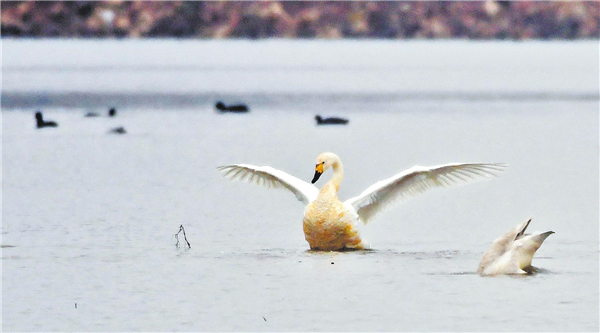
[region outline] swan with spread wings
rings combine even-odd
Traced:
[[[376,183],[369,187],[359,195],[342,202],[338,199],[337,194],[343,178],[343,166],[338,156],[329,152],[318,155],[314,177],[310,184],[286,173],[268,166],[261,167],[245,164],[235,164],[219,167],[226,177],[275,188],[284,188],[294,193],[297,198],[307,205],[304,211],[303,226],[305,237],[312,250],[337,251],[335,250],[368,249],[370,245],[360,238],[356,225],[361,222],[366,224],[393,201],[406,199],[430,188],[446,186],[494,176],[505,169],[506,165],[498,163],[455,163],[429,167],[415,166],[394,176]],[[313,185],[326,170],[333,168],[333,177],[319,190]]]

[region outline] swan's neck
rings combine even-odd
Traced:
[[[336,191],[338,191],[342,181],[344,172],[343,171],[343,167],[341,162],[338,158],[338,160],[334,162],[332,166],[333,172],[333,176],[329,182],[335,186]]]

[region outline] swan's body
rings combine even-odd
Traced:
[[[319,190],[315,186],[279,170],[269,167],[260,167],[244,164],[237,164],[219,167],[231,179],[237,178],[262,185],[278,188],[283,187],[294,193],[298,199],[307,205],[304,211],[303,226],[306,239],[312,249],[321,250],[367,249],[369,245],[360,238],[356,227],[360,220],[366,224],[387,205],[396,199],[404,199],[433,187],[450,185],[457,182],[492,176],[506,167],[502,164],[475,164],[471,163],[451,164],[432,167],[424,167],[416,166],[371,186],[358,196],[342,202],[336,197],[343,177],[343,166],[338,156],[332,153],[322,153],[317,159],[316,171],[312,183],[316,182],[322,173],[332,167],[334,176]]]
[[[532,234],[525,234],[525,231],[532,219],[530,219],[519,224],[509,232],[495,240],[488,249],[484,252],[477,272],[482,275],[515,274],[529,274],[533,269],[531,263],[534,255],[547,237],[555,232],[551,231],[545,232],[536,232]]]
[[[304,235],[312,250],[367,249],[369,246],[361,240],[356,227],[359,217],[353,206],[348,204],[343,203],[338,199],[337,194],[340,185],[343,178],[343,168],[339,159],[332,164],[334,171],[334,175],[331,180],[322,187],[315,200],[311,201],[305,208],[303,222]],[[316,174],[313,184],[319,178]],[[323,169],[323,161],[319,166]]]

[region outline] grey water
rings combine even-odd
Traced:
[[[222,41],[190,42],[167,40],[141,41],[2,40],[2,331],[599,331],[599,153],[598,42],[400,42]],[[344,163],[345,175],[339,194],[341,200],[355,196],[372,184],[415,165],[433,165],[454,162],[502,162],[510,165],[498,178],[428,192],[390,207],[360,231],[373,250],[356,252],[311,252],[303,237],[302,222],[303,205],[289,192],[226,181],[215,167],[232,163],[267,164],[310,182],[316,157],[323,151],[336,152]],[[494,239],[531,216],[530,230],[553,231],[532,261],[541,271],[529,276],[481,277],[475,273],[481,254]],[[252,110],[246,114],[218,114],[213,107],[215,101],[246,102]],[[347,117],[348,126],[316,126],[314,115]],[[33,112],[39,108],[58,128],[35,129]],[[183,225],[192,248],[175,246],[178,226]],[[124,135],[108,134],[109,129],[122,125],[128,132]],[[111,106],[117,106],[117,117],[104,116]],[[100,112],[101,118],[82,117],[88,111]]]

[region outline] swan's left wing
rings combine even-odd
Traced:
[[[502,164],[464,163],[456,163],[430,167],[415,166],[383,181],[380,181],[371,186],[358,196],[347,200],[344,204],[349,204],[354,207],[360,218],[365,224],[386,206],[397,199],[404,200],[410,197],[423,192],[430,188],[450,186],[456,183],[472,181],[477,179],[488,178],[505,169],[506,165]]]
[[[315,200],[318,195],[319,191],[315,186],[284,172],[268,166],[261,167],[245,164],[232,164],[234,165],[221,166],[217,168],[224,173],[224,176],[232,180],[238,180],[274,188],[284,188],[289,190],[294,193],[297,199],[307,204]]]

